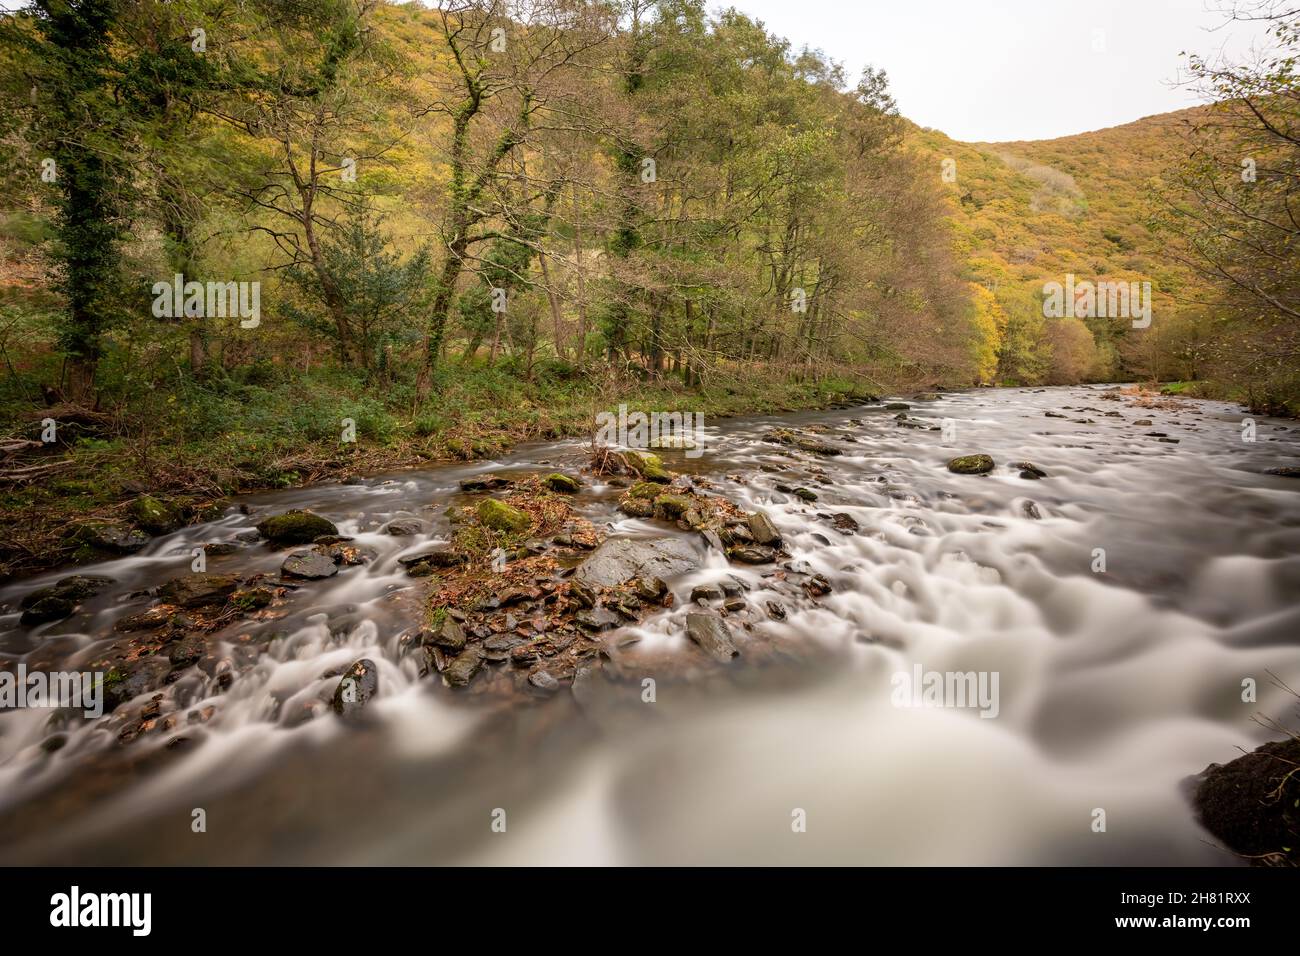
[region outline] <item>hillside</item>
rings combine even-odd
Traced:
[[[959,246],[973,282],[989,292],[1007,317],[1009,343],[997,376],[1004,381],[1068,380],[1077,377],[1122,378],[1141,376],[1168,379],[1186,374],[1179,359],[1179,342],[1203,311],[1204,289],[1190,272],[1168,256],[1146,223],[1152,211],[1148,186],[1186,156],[1185,127],[1206,110],[1197,108],[1144,118],[1126,125],[1049,140],[963,144],[935,130],[911,127],[908,139],[940,168],[944,158],[955,160],[955,182],[947,182]],[[1152,327],[1141,333],[1123,321],[1087,320],[1097,348],[1092,369],[1051,367],[1051,329],[1044,327],[1041,303],[1044,282],[1064,282],[1067,274],[1090,280],[1149,281],[1152,285]]]

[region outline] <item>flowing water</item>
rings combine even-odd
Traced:
[[[189,668],[159,691],[159,726],[123,744],[119,713],[95,721],[38,707],[0,713],[0,860],[45,863],[526,863],[1233,864],[1196,823],[1186,797],[1186,778],[1276,736],[1253,718],[1292,719],[1296,701],[1268,676],[1300,685],[1300,481],[1262,473],[1298,461],[1300,430],[1285,421],[1258,418],[1256,442],[1243,441],[1241,408],[1196,400],[1151,409],[1105,399],[1101,388],[976,391],[913,404],[912,416],[942,430],[902,428],[880,407],[714,422],[702,457],[665,454],[669,467],[699,474],[746,509],[764,508],[783,534],[795,568],[824,574],[834,591],[816,600],[791,601],[767,567],[732,565],[692,534],[702,567],[672,583],[676,605],[614,635],[604,667],[548,699],[517,700],[449,688],[402,650],[401,636],[415,625],[426,582],[406,576],[397,559],[448,538],[444,508],[459,499],[458,480],[482,472],[576,471],[586,456],[579,441],[521,447],[497,461],[443,466],[243,498],[222,519],[156,539],[140,554],[77,570],[116,580],[70,619],[30,629],[18,623],[17,600],[69,571],[9,585],[0,592],[0,652],[8,668],[77,670],[121,637],[113,622],[150,606],[149,588],[188,570],[194,546],[235,541],[265,514],[310,507],[376,557],[325,581],[303,583],[268,619],[241,620],[212,639],[237,676]],[[691,586],[733,575],[746,583],[749,609],[731,618],[741,655],[729,665],[711,664],[683,635]],[[996,674],[995,707],[899,707],[899,677],[917,672]],[[354,724],[336,719],[327,703],[343,668],[363,656],[379,665],[379,693]],[[615,535],[682,534],[616,513],[617,489],[589,482],[575,507]],[[233,553],[208,559],[209,572],[276,572],[284,555],[266,545],[240,542]],[[841,445],[844,455],[818,459],[761,439],[773,423]],[[999,466],[987,477],[951,475],[943,463],[971,451],[990,454]],[[387,520],[407,514],[430,521],[429,534],[398,539],[378,531]],[[1029,481],[1007,463],[1027,459],[1049,476]],[[861,529],[847,534],[824,517],[848,513]],[[776,489],[778,485],[813,488],[813,504]],[[746,653],[760,644],[780,651],[755,666]],[[768,599],[790,605],[784,622],[764,611]],[[1257,682],[1258,701],[1243,702],[1243,680]]]

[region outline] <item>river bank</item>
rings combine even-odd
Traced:
[[[633,382],[600,384],[567,383],[562,387],[503,380],[503,391],[477,390],[482,380],[453,383],[431,411],[413,417],[340,398],[292,406],[284,396],[231,422],[214,415],[204,427],[163,428],[162,420],[128,427],[112,416],[65,406],[31,411],[22,430],[30,445],[3,463],[16,477],[0,484],[0,582],[71,563],[90,563],[108,555],[135,552],[151,537],[212,518],[230,496],[268,489],[283,489],[448,461],[482,460],[498,455],[519,443],[591,435],[596,412],[624,401],[635,408],[691,411],[710,420],[831,407],[863,399],[876,388],[871,383],[835,378],[804,382],[721,378],[700,390]],[[47,446],[39,441],[46,419],[57,422],[66,438]],[[293,415],[306,420],[293,430],[280,425]]]

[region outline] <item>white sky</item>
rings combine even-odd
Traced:
[[[769,32],[822,51],[845,66],[854,79],[866,63],[886,70],[901,112],[911,120],[965,141],[998,141],[1049,138],[1108,127],[1196,104],[1189,91],[1171,85],[1181,66],[1180,52],[1243,54],[1264,37],[1259,24],[1234,23],[1215,31],[1226,19],[1216,12],[1227,0],[716,0],[709,9],[733,7],[765,23]],[[1103,50],[1094,52],[1094,31],[1100,30]]]

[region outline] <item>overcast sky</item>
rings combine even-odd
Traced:
[[[1049,138],[1108,127],[1195,104],[1189,92],[1170,85],[1180,69],[1180,51],[1243,53],[1259,43],[1264,31],[1258,24],[1236,23],[1213,32],[1225,19],[1213,11],[1227,0],[731,0],[711,1],[710,10],[732,6],[765,23],[768,29],[800,46],[819,48],[855,75],[868,63],[886,69],[901,112],[913,121],[965,141],[996,141]]]

